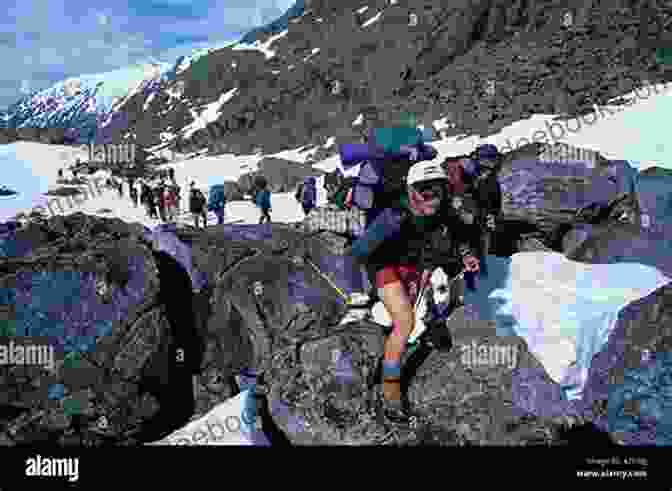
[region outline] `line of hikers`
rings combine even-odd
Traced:
[[[132,178],[127,179],[130,199],[136,207],[140,205],[144,206],[148,217],[166,222],[175,222],[180,215],[180,205],[181,199],[180,188],[175,179],[174,169],[170,168],[159,177],[159,181],[152,186],[147,180],[141,180],[136,185],[136,180]],[[210,186],[208,199],[192,180],[189,189],[189,212],[193,219],[195,228],[206,227],[208,222],[207,217],[208,212],[212,211],[217,218],[217,224],[224,224],[227,199],[225,184]],[[259,175],[253,179],[252,199],[260,211],[260,223],[271,223],[271,195],[266,177]],[[120,178],[110,177],[106,183],[108,187],[117,190],[120,198],[124,198],[124,183]]]
[[[125,180],[128,187],[128,196],[135,207],[144,206],[148,217],[155,219],[159,219],[164,222],[171,222],[176,221],[180,213],[180,203],[181,199],[180,188],[175,179],[174,170],[170,168],[165,174],[161,175],[158,182],[152,185],[146,180],[129,177]],[[120,198],[124,198],[124,191],[125,183],[121,178],[109,177],[105,183],[109,188],[116,189]]]
[[[432,272],[440,266],[449,278],[463,277],[467,288],[475,289],[476,274],[488,274],[485,260],[502,206],[501,189],[497,180],[503,157],[494,145],[479,145],[472,154],[437,161],[437,150],[423,142],[418,130],[409,128],[391,128],[372,132],[365,143],[339,146],[342,167],[324,178],[330,206],[316,207],[317,181],[314,177],[306,178],[295,195],[307,216],[303,226],[310,230],[328,230],[351,238],[346,251],[365,272],[373,288],[368,295],[352,295],[350,308],[370,307],[378,298],[383,304],[392,322],[392,330],[386,341],[380,372],[385,414],[392,420],[409,420],[409,407],[401,388],[402,359],[412,335],[442,314],[446,315],[464,301],[461,284],[451,292],[445,306],[431,305],[424,318],[418,316],[423,301],[432,302],[426,291]],[[363,298],[362,302],[353,301],[354,297]]]

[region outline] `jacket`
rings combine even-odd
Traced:
[[[206,200],[204,195],[198,190],[192,190],[190,193],[190,199],[189,204],[191,213],[203,213]]]
[[[460,257],[469,253],[476,254],[480,245],[480,230],[477,225],[464,223],[450,205],[450,199],[445,199],[436,215],[429,217],[414,217],[408,207],[408,198],[404,192],[394,207],[386,208],[367,229],[362,237],[353,244],[352,253],[359,261],[368,264],[374,271],[391,264],[417,265],[426,270],[440,266],[447,270],[452,270],[460,261]]]
[[[255,204],[263,210],[267,210],[271,209],[270,195],[270,191],[266,190],[259,190],[255,197]]]

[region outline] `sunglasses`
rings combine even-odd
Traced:
[[[422,195],[423,199],[431,199],[435,197],[442,196],[444,192],[445,188],[443,183],[432,182],[422,183],[413,184],[412,188],[417,192]]]

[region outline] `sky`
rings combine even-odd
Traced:
[[[69,77],[106,72],[137,63],[157,60],[171,64],[180,56],[200,47],[234,41],[251,28],[267,23],[279,17],[293,4],[294,0],[121,0],[3,0],[3,7],[0,11],[0,54],[4,66],[12,68],[0,70],[0,108],[5,108],[20,98],[24,93],[43,89]]]

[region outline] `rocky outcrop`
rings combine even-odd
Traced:
[[[584,395],[584,406],[596,408],[595,424],[600,428],[611,431],[615,438],[629,445],[669,444],[670,433],[664,420],[665,410],[659,409],[672,403],[672,399],[667,392],[645,381],[647,371],[652,373],[657,362],[661,362],[672,350],[672,284],[667,284],[645,297],[627,306],[620,312],[606,346],[593,358]],[[586,238],[567,255],[570,259],[596,264],[633,261],[655,267],[668,276],[672,276],[672,261],[666,244],[659,235],[644,232],[632,226],[615,224],[614,225],[584,229]],[[626,387],[636,395],[625,398],[621,393]],[[629,411],[628,407],[639,407],[639,411]],[[624,415],[628,424],[621,424]]]
[[[507,159],[504,165],[499,179],[503,196],[503,218],[511,220],[521,220],[534,225],[547,236],[550,242],[560,227],[565,227],[580,223],[596,224],[608,221],[619,220],[631,223],[639,223],[639,212],[636,192],[633,187],[632,176],[628,171],[627,163],[619,161],[604,161],[592,168],[581,162],[540,162],[537,158],[538,153],[545,150],[543,145],[538,150],[528,153],[525,158]]]
[[[91,445],[107,443],[127,444],[158,440],[236,393],[232,377],[242,371],[256,372],[265,429],[279,431],[291,444],[527,445],[568,443],[564,430],[569,420],[593,421],[602,431],[614,432],[603,412],[615,389],[605,385],[631,358],[646,349],[655,354],[670,349],[668,285],[623,310],[606,348],[594,358],[585,399],[569,403],[521,338],[511,335],[505,341],[517,355],[505,362],[482,365],[464,355],[470,345],[503,344],[492,329],[466,322],[466,309],[457,310],[448,324],[449,341],[436,350],[424,345],[407,354],[403,376],[415,418],[410,426],[397,426],[381,417],[378,372],[386,332],[384,327],[366,320],[339,324],[346,309],[341,293],[360,290],[353,261],[338,254],[343,246],[332,233],[307,234],[294,227],[282,225],[220,225],[202,231],[164,226],[152,232],[141,226],[78,214],[2,231],[3,258],[0,262],[0,314],[5,315],[4,329],[17,340],[30,334],[58,346],[55,368],[2,366],[1,436],[6,444],[33,444],[38,441]],[[574,252],[576,259],[609,259],[605,245],[611,241],[633,241],[634,225],[600,224]],[[544,246],[528,236],[521,245],[531,251]],[[664,272],[668,266],[664,258],[654,264]],[[640,434],[634,434],[617,438],[630,441]]]
[[[512,340],[518,347],[517,366],[476,369],[461,357],[459,348],[444,352],[415,352],[407,365],[411,367],[406,375],[411,401],[419,419],[415,430],[391,427],[380,419],[380,401],[376,386],[376,372],[384,341],[383,326],[365,322],[338,325],[344,310],[343,300],[323,274],[345,291],[352,291],[353,281],[342,272],[353,265],[337,261],[328,237],[308,236],[291,227],[223,225],[201,233],[185,229],[175,231],[181,240],[192,248],[194,269],[206,272],[211,307],[207,330],[204,369],[209,380],[223,380],[244,368],[258,373],[258,390],[265,395],[265,410],[292,444],[548,444],[561,444],[565,441],[559,432],[568,416],[583,416],[577,408],[562,401],[560,388],[550,380],[543,367],[530,355],[521,339]],[[455,344],[487,343],[493,340],[491,335],[455,329]],[[200,402],[198,413],[203,414],[218,401],[215,397]],[[536,388],[533,396],[525,388],[531,384]],[[457,413],[448,407],[461,407]]]
[[[185,423],[193,413],[191,374],[196,368],[187,364],[198,353],[193,344],[193,320],[189,317],[191,287],[179,279],[187,274],[171,257],[155,253],[143,239],[144,227],[76,214],[28,225],[3,237],[3,257],[0,261],[0,283],[6,340],[26,345],[33,344],[54,349],[54,364],[2,365],[0,414],[2,441],[10,445],[33,445],[39,442],[81,445],[120,444],[157,439]],[[185,363],[177,362],[180,351],[186,358]],[[178,304],[180,313],[170,309]]]

